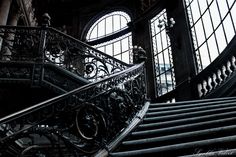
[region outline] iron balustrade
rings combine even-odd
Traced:
[[[5,156],[9,155],[9,152],[15,155],[29,155],[33,156],[37,154],[53,156],[57,153],[61,153],[62,156],[64,151],[74,156],[83,155],[90,155],[109,142],[124,128],[129,124],[131,119],[142,107],[145,103],[146,99],[146,92],[144,70],[144,63],[141,63],[125,70],[93,83],[84,86],[33,106],[0,119],[0,149],[1,155]]]
[[[86,78],[91,81],[98,80],[102,78],[106,77],[112,74],[123,70],[131,66],[102,52],[101,52],[82,42],[53,28],[49,27],[28,27],[0,26],[0,36],[1,40],[0,47],[0,56],[2,61],[28,61],[53,63],[63,68]]]

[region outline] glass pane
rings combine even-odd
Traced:
[[[193,19],[194,23],[200,18],[200,14],[199,9],[197,2],[197,0],[193,0],[191,7],[193,16]]]
[[[112,17],[111,16],[107,18],[106,21],[106,34],[108,34],[112,33]]]
[[[198,0],[200,5],[201,13],[203,14],[207,8],[208,7],[207,2],[206,0]]]
[[[214,0],[214,1],[210,7],[210,10],[213,21],[214,28],[215,28],[219,25],[221,20],[220,19],[219,11],[217,7],[216,1]]]
[[[114,31],[120,30],[121,29],[120,24],[120,16],[116,15],[114,17],[113,15],[114,25]]]
[[[91,33],[89,38],[92,39],[97,38],[98,34],[97,30],[97,26],[96,25]]]
[[[216,31],[216,35],[219,48],[219,51],[222,52],[226,46],[226,41],[224,35],[223,29],[221,25]]]
[[[219,6],[221,16],[223,19],[226,15],[228,11],[228,8],[226,0],[219,0],[217,1]]]
[[[211,36],[208,41],[208,43],[209,49],[211,53],[211,57],[212,61],[217,57],[219,53],[217,47],[216,41],[214,36]]]
[[[233,19],[234,25],[235,27],[236,25],[236,15],[235,17],[236,13],[236,3],[234,3],[233,8],[231,10],[231,14]]]
[[[209,37],[213,32],[212,24],[211,21],[209,11],[205,11],[207,12],[203,15],[203,22],[205,27],[206,37]]]
[[[104,36],[105,34],[105,21],[101,21],[98,25],[98,31],[99,29],[98,33],[98,37]]]
[[[225,31],[227,38],[227,40],[229,43],[234,36],[235,35],[233,26],[232,21],[230,17],[230,15],[228,15],[224,21],[224,23],[223,21]]]
[[[122,54],[122,60],[127,63],[129,63],[129,52],[128,51]]]
[[[231,7],[235,1],[236,0],[227,0],[227,1],[229,5],[229,7]]]
[[[127,22],[125,18],[123,17],[121,17],[121,28],[123,28],[127,26]]]
[[[206,44],[204,44],[199,48],[201,49],[199,49],[202,61],[203,67],[204,68],[210,64],[209,52],[208,52]]]
[[[113,55],[113,51],[112,46],[114,45],[110,44],[106,46],[106,53],[110,55]]]
[[[120,41],[116,42],[114,44],[114,55],[121,53]]]
[[[115,59],[121,60],[121,55],[118,55],[113,57],[117,58]]]
[[[105,50],[105,47],[100,47],[96,49],[100,50],[98,51],[105,52],[104,48]]]
[[[198,41],[198,45],[202,44],[205,40],[205,37],[202,23],[201,22],[200,20],[198,23],[197,22],[195,26],[197,39]]]
[[[162,31],[161,33],[162,43],[162,47],[163,49],[167,48],[167,35],[166,31]]]
[[[122,43],[122,52],[127,51],[129,49],[129,45],[127,44],[129,44],[128,39],[128,37],[126,38],[121,41]]]
[[[162,51],[162,47],[160,34],[159,33],[156,37],[157,48],[158,52],[157,50],[158,53]]]

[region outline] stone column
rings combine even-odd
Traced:
[[[6,25],[8,17],[8,15],[9,13],[12,0],[1,0],[0,3],[0,25]]]
[[[147,83],[146,81],[147,93],[147,97],[152,100],[151,101],[156,99],[157,95],[156,87],[155,76],[153,54],[151,48],[152,46],[150,40],[150,29],[148,19],[144,19],[137,22],[133,23],[132,27],[131,25],[132,31],[133,41],[133,45],[136,45],[142,47],[146,52],[145,56],[146,58],[145,69],[146,67],[146,77]]]
[[[12,46],[13,44],[14,36],[15,36],[14,32],[10,33],[5,34],[5,39],[6,39],[5,43],[6,42],[8,46],[3,46],[2,49],[2,53],[3,55],[2,60],[11,60],[12,54],[11,49],[10,51],[9,46]],[[17,26],[18,20],[20,16],[20,10],[17,6],[13,5],[15,6],[11,6],[10,12],[8,18],[7,25],[13,26]]]
[[[0,26],[2,25],[6,25],[7,23],[8,15],[9,13],[12,0],[0,0]],[[0,52],[2,47],[2,42],[3,42],[2,38],[0,38]]]
[[[169,4],[172,4],[167,7],[167,12],[168,18],[169,20],[173,18],[175,22],[175,23],[172,28],[169,29],[169,34],[172,45],[173,58],[174,66],[175,73],[176,85],[179,88],[176,88],[176,101],[181,101],[194,99],[196,98],[194,92],[197,90],[193,88],[191,84],[191,79],[195,77],[197,72],[196,65],[196,60],[193,46],[193,42],[191,36],[190,27],[188,21],[188,17],[186,8],[184,0],[179,0],[171,1],[173,0],[168,0]]]
[[[21,15],[20,8],[16,6],[12,6],[8,17],[7,25],[13,26],[17,26],[19,18]]]

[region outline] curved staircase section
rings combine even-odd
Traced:
[[[210,152],[235,149],[236,147],[236,127],[235,123],[236,119],[236,98],[224,98],[201,100],[191,101],[187,102],[150,104],[150,106],[142,122],[126,137],[116,149],[110,152],[109,156],[115,157],[136,156],[155,156],[162,157],[173,156],[181,156],[196,155],[200,154],[205,155]]]
[[[194,78],[190,81],[196,90],[196,92],[199,98],[213,98],[231,96],[235,96],[236,92],[235,88],[236,82],[235,83],[236,71],[236,35],[230,42],[221,54],[208,66]]]
[[[125,128],[136,114],[142,107],[146,100],[146,95],[144,71],[144,63],[134,66],[105,78],[95,82],[88,84],[66,93],[40,103],[24,109],[20,111],[7,116],[0,119],[0,155],[5,156],[36,156],[38,153],[42,156],[90,156],[115,138],[121,130]]]

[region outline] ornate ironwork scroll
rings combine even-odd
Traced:
[[[63,155],[65,152],[74,156],[83,155],[90,155],[109,142],[124,128],[125,128],[135,114],[144,105],[146,94],[144,72],[144,64],[139,64],[97,82],[84,86],[72,91],[36,105],[4,118],[0,119],[0,152],[5,155],[8,155],[10,148],[17,148],[16,150],[17,154],[37,155],[37,153],[50,156],[49,151],[59,152]],[[46,141],[46,143],[40,143],[40,141]],[[47,149],[43,147],[48,146]]]
[[[90,80],[97,80],[103,78],[112,74],[126,69],[129,65],[110,56],[97,50],[82,42],[78,40],[60,32],[52,28],[48,28],[47,33],[46,45],[45,52],[45,57],[46,61],[56,64],[72,72],[82,75],[86,78]]]

